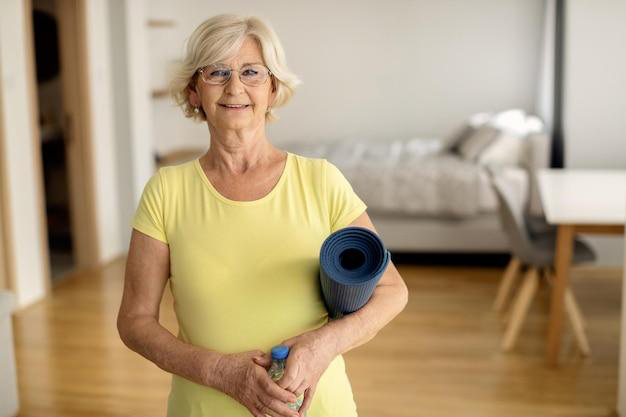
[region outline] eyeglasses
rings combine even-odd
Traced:
[[[251,86],[258,86],[263,85],[272,74],[268,68],[260,64],[252,64],[244,66],[238,70],[232,69],[224,65],[218,64],[213,64],[198,70],[203,81],[212,85],[224,85],[229,81],[233,72],[238,72],[240,81],[245,84]]]

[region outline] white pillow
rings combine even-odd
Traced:
[[[539,118],[535,116],[528,116],[526,120],[526,126],[527,134],[537,133],[541,133],[544,129],[544,125],[543,121]]]
[[[526,135],[526,115],[524,111],[520,109],[512,109],[497,113],[489,120],[489,124],[501,130],[520,135]]]
[[[527,115],[524,110],[518,109],[513,109],[500,112],[492,116],[489,121],[488,124],[497,128],[500,130],[519,136],[524,136],[533,133],[543,132],[544,126],[542,120],[535,116]]]
[[[501,131],[492,143],[485,147],[478,157],[477,162],[482,165],[497,166],[514,166],[519,165],[523,157],[525,151],[526,139],[524,136],[515,135],[506,131]]]
[[[492,143],[496,138],[499,132],[494,126],[484,125],[475,130],[457,146],[458,152],[464,159],[471,161],[475,161],[484,149]]]

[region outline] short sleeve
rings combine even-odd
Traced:
[[[132,224],[133,228],[153,238],[168,244],[165,232],[163,202],[163,198],[164,192],[160,170],[149,179],[145,186],[139,203],[134,215]]]
[[[347,226],[366,210],[367,206],[357,195],[348,181],[339,169],[332,163],[326,161],[325,175],[326,191],[330,219],[330,227],[331,233],[342,228]]]

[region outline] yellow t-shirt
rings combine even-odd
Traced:
[[[235,201],[222,196],[208,180],[197,159],[181,165],[162,168],[147,182],[133,221],[133,228],[169,245],[171,274],[170,281],[179,328],[178,338],[191,344],[224,353],[233,353],[259,349],[266,352],[284,340],[324,325],[328,320],[328,314],[323,302],[319,281],[319,252],[324,239],[335,230],[346,227],[367,208],[339,170],[327,160],[310,158],[288,153],[285,169],[275,187],[265,196],[255,201]],[[171,417],[237,417],[250,415],[245,407],[221,392],[173,375],[167,415]],[[308,413],[308,417],[349,417],[357,415],[350,384],[346,374],[343,357],[338,355],[321,378]]]

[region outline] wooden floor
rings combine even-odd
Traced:
[[[406,310],[370,343],[346,355],[347,366],[361,417],[402,417],[406,416],[445,417],[479,416],[483,417],[548,416],[606,417],[615,415],[621,293],[620,273],[596,273],[573,277],[573,285],[586,318],[593,356],[587,359],[578,357],[569,329],[565,333],[561,368],[553,371],[544,367],[544,339],[548,301],[546,288],[541,289],[515,353],[501,354],[498,347],[503,330],[501,320],[490,311],[501,269],[473,267],[421,267],[404,265],[399,268],[410,289],[410,299]],[[170,377],[152,364],[125,348],[116,333],[115,318],[121,295],[124,263],[120,260],[99,271],[65,279],[48,299],[18,313],[14,320],[22,417],[125,416],[164,416]],[[163,302],[162,322],[172,331],[176,328],[169,293]]]

